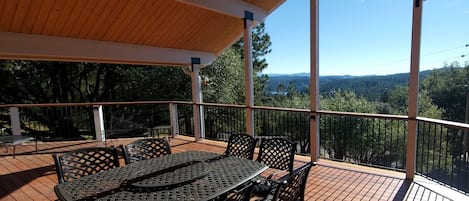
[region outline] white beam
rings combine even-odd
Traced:
[[[252,12],[254,15],[253,21],[258,22],[262,22],[268,16],[268,12],[262,8],[253,5],[241,0],[178,0],[181,2],[193,5],[201,8],[206,9],[226,15],[232,16],[238,18],[243,19],[245,16],[244,12],[247,11]]]
[[[173,65],[190,66],[192,57],[196,57],[201,59],[201,66],[209,65],[216,57],[215,53],[197,51],[193,51],[149,46],[109,42],[70,38],[37,35],[6,32],[0,32],[0,59],[16,59],[39,60],[67,61],[86,62],[110,63],[129,64],[160,65]]]

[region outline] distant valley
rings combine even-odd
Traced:
[[[341,91],[349,90],[353,91],[359,96],[363,96],[370,100],[376,100],[386,91],[392,91],[395,87],[408,85],[409,73],[399,73],[401,74],[381,75],[351,76],[350,75],[336,76],[320,76],[319,81],[320,95],[327,95],[333,90],[343,90]],[[296,74],[268,74],[269,78],[267,86],[267,93],[279,93],[279,85],[282,84],[286,90],[290,83],[294,84],[299,92],[309,92],[309,87],[310,77],[309,73],[298,73]],[[430,70],[420,72],[420,79],[423,79],[432,71]]]

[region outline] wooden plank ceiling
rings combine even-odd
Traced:
[[[81,39],[86,40],[143,46],[202,52],[217,55],[241,37],[243,30],[243,20],[236,16],[229,15],[222,12],[218,12],[188,3],[184,0],[55,0],[1,0],[0,5],[0,32],[16,33],[34,35],[46,36],[50,38]],[[263,9],[267,14],[283,3],[284,0],[243,0],[241,5],[246,4]],[[228,0],[236,2],[241,2],[241,0]],[[5,55],[9,54],[3,52],[0,56]]]

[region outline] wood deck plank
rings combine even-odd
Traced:
[[[48,170],[40,167],[38,169],[28,162],[29,160],[28,158],[24,158],[27,160],[18,160],[10,158],[6,158],[5,160],[9,160],[9,162],[19,170],[20,170],[25,173],[20,176],[20,177],[23,181],[28,183],[29,184],[27,185],[32,187],[33,192],[32,198],[35,199],[40,199],[45,200],[47,199],[52,200],[56,199],[55,193],[51,192],[47,186],[51,184],[52,183],[42,182],[43,179],[41,179],[44,175],[45,174],[41,172],[44,172]],[[38,195],[33,193],[38,192]],[[31,158],[35,158],[33,157],[28,157]],[[37,170],[40,169],[42,170]]]
[[[404,173],[356,165],[325,160],[320,160],[319,164],[312,167],[305,191],[305,200],[450,200],[448,196],[443,193],[439,194],[418,183],[406,181]],[[39,143],[39,149],[36,153],[34,143],[29,143],[23,146],[18,146],[16,160],[12,156],[12,150],[10,147],[7,153],[0,153],[0,200],[57,200],[53,188],[58,183],[51,154],[60,153],[80,148],[88,147],[115,146],[132,142],[135,138],[127,139],[111,139],[105,144],[101,142],[91,141],[55,142]],[[218,153],[223,153],[226,147],[226,143],[207,140],[196,142],[191,137],[179,136],[170,141],[173,153],[195,150],[200,150]],[[309,156],[295,156],[295,167],[299,167],[309,161]],[[121,156],[120,157],[121,165],[125,165]]]

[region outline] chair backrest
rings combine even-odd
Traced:
[[[52,155],[55,163],[59,184],[68,181],[72,181],[81,177],[93,174],[117,167],[119,167],[119,162],[117,150],[113,147],[95,147],[91,148],[87,148],[79,149],[65,153],[59,156],[55,154]]]
[[[273,168],[281,170],[286,170],[292,173],[293,169],[294,156],[296,151],[296,143],[286,139],[282,138],[274,138],[270,139],[265,139],[261,141],[258,158],[255,160],[265,165],[269,166],[269,168]]]
[[[234,156],[238,157],[252,160],[253,158],[255,148],[257,140],[253,137],[245,134],[231,134],[229,138],[228,144],[225,153],[225,155],[230,156]]]
[[[143,139],[132,142],[125,146],[121,145],[124,157],[125,163],[128,164],[143,160],[159,157],[171,154],[171,148],[167,139],[165,138],[152,138],[148,139]]]
[[[288,179],[280,184],[277,188],[275,192],[273,200],[275,201],[279,200],[284,201],[304,201],[304,195],[306,183],[310,170],[312,166],[311,162],[293,171],[291,175],[289,175]]]

